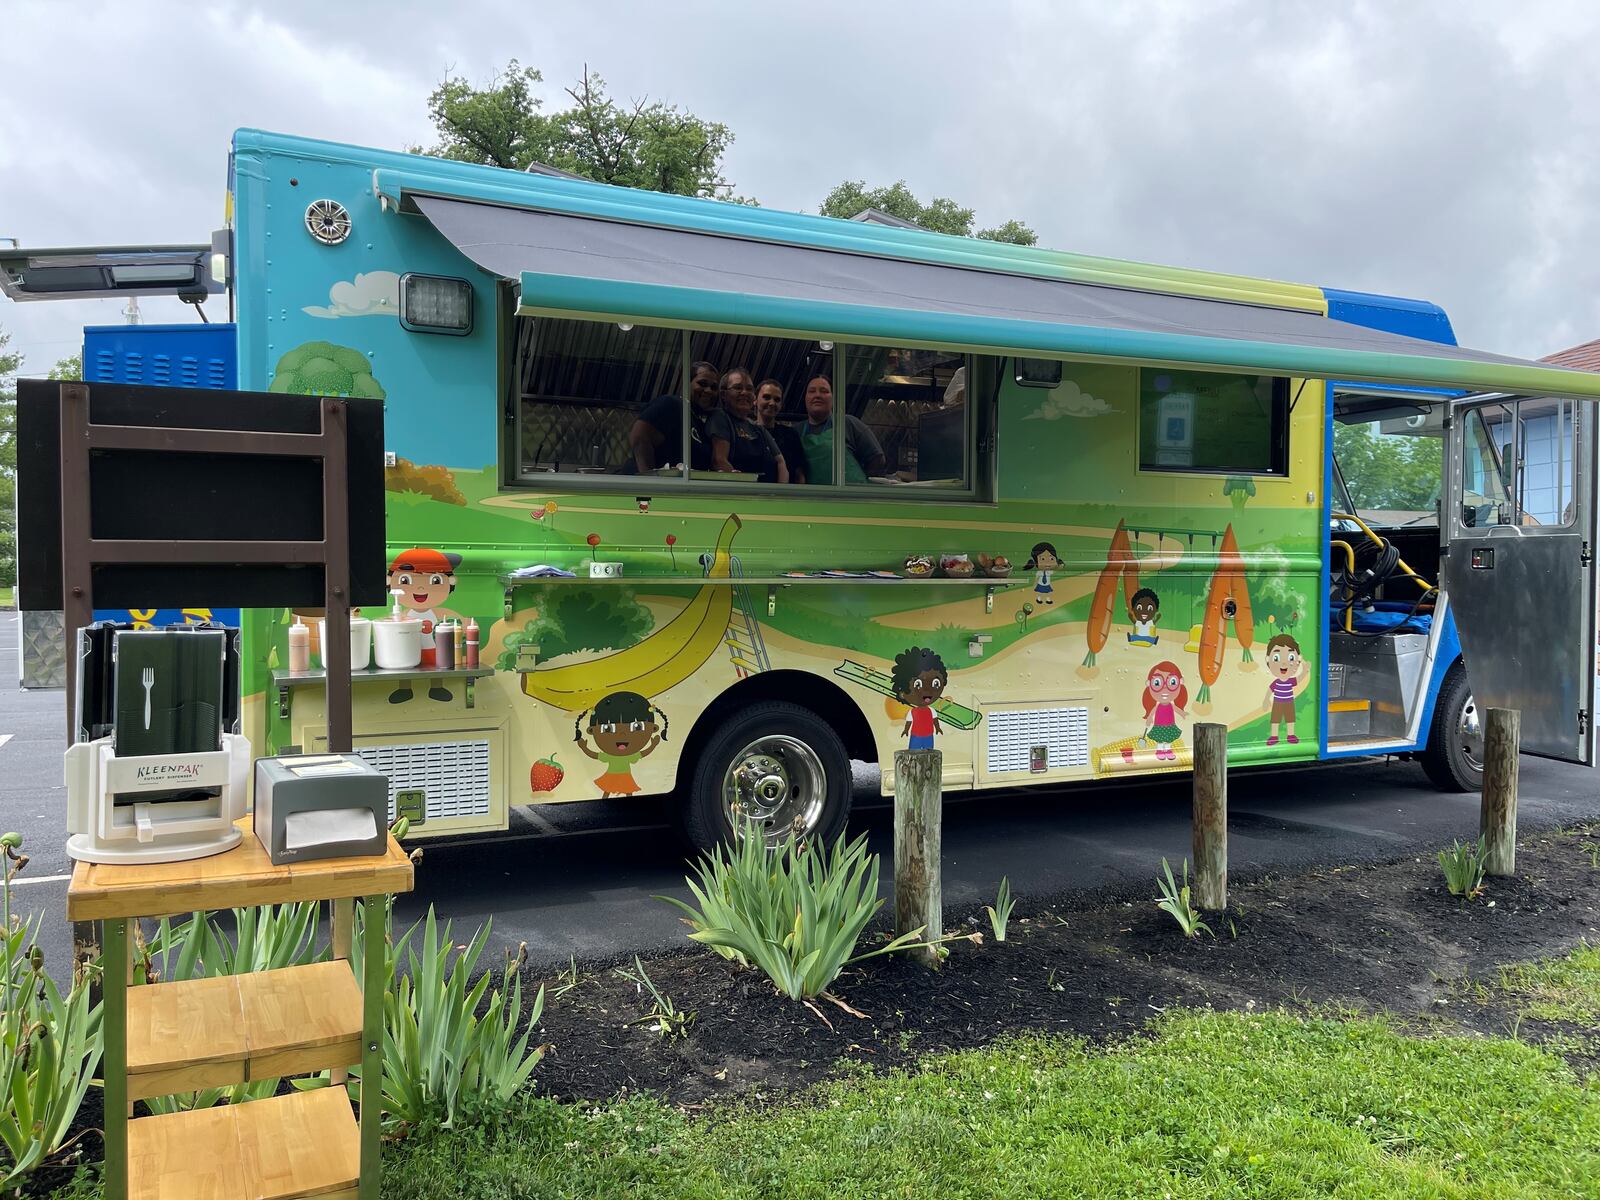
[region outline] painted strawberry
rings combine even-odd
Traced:
[[[553,754],[535,762],[530,771],[530,790],[535,793],[552,791],[562,782],[565,772]]]

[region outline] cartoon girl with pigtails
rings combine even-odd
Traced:
[[[585,731],[583,712],[575,720],[575,741],[585,755],[604,764],[606,770],[595,782],[602,792],[602,799],[636,793],[642,790],[630,771],[633,765],[653,751],[666,736],[668,725],[666,714],[641,695],[630,692],[615,692],[604,697],[588,715],[589,723]],[[594,745],[592,750],[585,740],[585,732]]]
[[[1177,756],[1172,744],[1181,739],[1182,732],[1177,722],[1179,716],[1187,718],[1188,693],[1179,667],[1174,662],[1164,661],[1150,669],[1141,701],[1145,716],[1145,728],[1140,740],[1155,745],[1155,757],[1162,761],[1175,761]],[[1133,762],[1132,747],[1126,747],[1121,751],[1125,761]]]

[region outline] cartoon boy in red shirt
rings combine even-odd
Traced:
[[[455,570],[462,560],[461,555],[418,547],[404,551],[393,560],[388,570],[388,586],[391,593],[400,591],[399,602],[406,617],[422,619],[423,648],[421,666],[427,668],[435,666],[434,627],[441,621],[447,619],[462,620],[461,614],[442,606],[458,584]],[[448,702],[454,697],[448,689],[436,684],[429,689],[429,698]],[[411,688],[403,683],[390,697],[390,703],[402,703],[412,698]]]
[[[942,698],[948,682],[948,670],[939,655],[929,648],[913,647],[895,658],[891,679],[896,698],[910,709],[901,736],[909,736],[910,749],[933,749],[935,733],[942,732],[942,723],[932,708]]]

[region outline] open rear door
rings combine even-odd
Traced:
[[[1596,674],[1596,409],[1592,402],[1520,396],[1479,397],[1454,402],[1441,500],[1445,555],[1441,568],[1477,707],[1510,707],[1521,711],[1521,745],[1523,752],[1582,764],[1594,762]]]

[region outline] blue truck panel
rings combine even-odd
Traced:
[[[1446,311],[1431,302],[1384,295],[1324,288],[1330,318],[1366,327],[1447,345],[1458,344]],[[1461,658],[1461,648],[1452,613],[1446,608],[1440,630],[1433,667],[1423,703],[1417,748],[1427,743],[1436,701],[1446,673]],[[1319,739],[1323,756],[1333,758],[1365,754],[1362,748],[1346,750],[1330,749],[1327,740],[1327,721],[1325,710],[1320,721]],[[1333,497],[1330,453],[1324,500],[1331,521]],[[1459,393],[1443,389],[1413,388],[1406,391],[1436,393],[1442,400]],[[1327,445],[1333,445],[1333,406],[1327,406]],[[1328,634],[1325,622],[1322,637],[1322,661],[1328,662]],[[1364,391],[1383,391],[1382,385],[1361,384]],[[1345,385],[1330,381],[1330,393]]]
[[[84,329],[83,372],[85,381],[211,389],[234,389],[237,385],[237,329],[232,323],[200,324],[174,324],[89,326]]]

